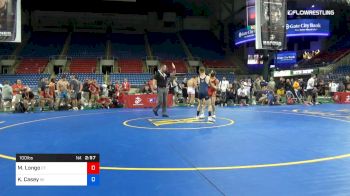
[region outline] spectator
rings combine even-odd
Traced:
[[[233,84],[230,84],[228,89],[227,92],[227,97],[226,101],[228,105],[234,105],[236,102],[236,89],[235,89]]]
[[[174,76],[170,78],[169,85],[169,92],[167,93],[174,95],[175,95],[178,87],[178,84],[176,80],[176,76],[175,78]]]
[[[247,82],[243,82],[246,89],[248,93],[248,98],[251,99],[253,87],[253,82],[251,78],[249,78],[245,81]]]
[[[57,100],[56,108],[59,109],[60,106],[66,105],[68,106],[69,97],[68,92],[69,84],[67,80],[65,75],[62,75],[61,79],[57,82],[58,99]],[[62,102],[63,100],[64,104]]]
[[[79,81],[75,75],[72,75],[71,78],[71,80],[69,84],[71,95],[70,93],[72,104],[73,110],[78,110],[78,106],[79,107],[81,106],[80,102],[81,98],[82,85],[80,81]]]
[[[194,76],[193,75],[191,79],[187,81],[187,93],[189,97],[189,105],[192,107],[194,107],[195,97],[195,92],[196,94],[195,90],[197,87],[197,78],[198,77]]]
[[[50,104],[52,104],[49,93],[49,87],[48,78],[44,78],[39,81],[39,94],[41,111],[43,111],[45,107],[46,103],[49,103],[50,107],[53,106]]]
[[[56,79],[52,78],[49,84],[49,94],[51,98],[52,96],[53,100],[54,102],[56,98],[55,92],[56,88],[55,80]]]
[[[300,78],[299,81],[300,89],[300,93],[302,97],[306,97],[306,84],[303,79],[304,78]]]
[[[141,90],[141,93],[146,94],[151,94],[152,92],[152,91],[149,86],[149,82],[148,81],[146,82],[145,83]]]
[[[254,96],[256,96],[256,92],[258,92],[262,90],[261,84],[262,80],[262,77],[258,76],[254,82],[253,86]]]
[[[309,80],[307,82],[307,104],[315,104],[316,101],[314,100],[315,94],[315,87],[316,79],[316,75],[313,74]]]
[[[292,87],[293,87],[293,90],[294,94],[297,98],[300,103],[301,101],[300,95],[301,97],[300,89],[301,91],[300,83],[300,79],[296,80],[295,80]]]
[[[35,97],[33,93],[30,88],[25,88],[22,94],[23,102],[25,110],[26,111],[33,112],[35,107],[35,101],[34,97]]]
[[[82,94],[84,105],[85,106],[87,106],[89,104],[90,100],[90,89],[89,91],[90,84],[90,80],[86,79],[85,78],[82,88]]]
[[[321,95],[325,96],[326,95],[325,92],[325,87],[326,89],[324,80],[319,80],[321,81],[317,83],[318,85],[319,95]]]
[[[269,89],[275,92],[276,86],[276,84],[273,77],[270,77],[270,81],[268,83],[268,89]]]
[[[335,83],[332,79],[329,84],[330,94],[331,97],[333,97],[335,93],[336,93],[338,88],[338,84],[336,83]]]
[[[292,98],[297,96],[295,95],[291,80],[290,79],[286,79],[285,85],[285,89],[286,95],[287,97],[287,94],[292,96]]]
[[[13,93],[13,104],[15,104],[21,101],[22,99],[22,94],[25,88],[25,87],[22,83],[22,81],[18,79],[14,85],[12,85]]]
[[[116,80],[115,85],[115,94],[117,98],[120,96],[121,87],[118,80],[117,82]]]
[[[122,93],[127,95],[127,93],[128,95],[131,87],[130,83],[129,83],[127,78],[125,78],[123,83],[122,84]]]
[[[229,86],[229,81],[225,79],[227,78],[225,77],[224,76],[221,82],[220,80],[219,86],[220,96],[220,100],[221,106],[222,106],[226,105],[227,107],[227,93]]]
[[[111,98],[112,98],[115,92],[115,86],[111,83],[113,82],[109,81],[107,86],[108,92],[108,97]]]
[[[242,86],[241,84],[241,88],[239,88],[237,93],[238,97],[238,102],[242,107],[243,105],[246,106],[249,101],[249,94],[247,88],[246,89],[247,84],[245,81]],[[245,102],[242,102],[242,100],[245,100]]]
[[[325,89],[324,87],[325,91],[325,98],[329,98],[330,97],[330,93],[329,82],[325,83]]]
[[[100,89],[101,89],[100,95],[102,96],[100,97],[106,97],[104,98],[108,97],[108,87],[107,89],[108,85],[106,84],[102,84]]]
[[[98,99],[97,103],[101,105],[100,106],[104,109],[110,109],[110,106],[112,102],[110,101],[112,100],[107,97],[103,95],[102,94],[101,98]]]
[[[45,93],[45,89],[48,88],[48,79],[46,78],[42,78],[39,80],[38,87],[38,91],[40,96],[43,97],[41,96]]]
[[[99,96],[100,90],[96,80],[94,79],[89,86],[89,89],[91,96],[89,105],[93,108],[97,107],[97,100],[99,100]]]
[[[188,104],[189,103],[188,100],[187,85],[187,78],[184,78],[180,86],[182,94],[183,100],[183,102],[184,104]]]
[[[343,83],[345,87],[345,91],[348,92],[350,92],[350,76],[346,76],[346,77]]]
[[[285,93],[285,83],[286,85],[285,79],[281,77],[277,85],[277,95],[280,97],[284,97]]]
[[[12,105],[13,94],[13,90],[11,86],[10,86],[8,81],[4,81],[2,91],[2,98],[4,102],[4,111],[9,111]]]
[[[345,92],[346,86],[345,88],[344,82],[343,82],[339,80],[338,85],[338,92]]]

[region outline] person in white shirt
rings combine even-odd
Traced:
[[[248,96],[249,94],[247,88],[246,89],[244,85],[240,85],[242,86],[238,89],[237,93],[238,97],[238,103],[242,105],[247,105],[248,101],[249,101]],[[242,100],[245,100],[245,102],[242,102]]]
[[[227,105],[226,99],[227,95],[227,90],[229,87],[229,81],[225,79],[227,78],[225,77],[224,76],[221,82],[220,80],[219,86],[221,101],[221,106],[225,105],[223,104]]]
[[[329,90],[332,97],[333,97],[335,92],[337,92],[338,86],[339,85],[332,80],[329,84]]]
[[[315,89],[316,75],[313,74],[309,80],[307,82],[307,89],[306,87],[307,93],[307,100],[309,104],[311,104],[316,101],[313,101],[313,97],[315,97]]]

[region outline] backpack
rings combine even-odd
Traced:
[[[15,111],[13,112],[18,113],[24,113],[26,111],[23,103],[21,102],[17,102],[19,103],[16,103],[15,107]]]

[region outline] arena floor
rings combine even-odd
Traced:
[[[196,111],[192,108],[174,108],[169,110],[170,119],[154,118],[150,109],[144,110],[135,110],[123,109],[90,111],[52,112],[28,114],[0,114],[0,195],[8,196],[17,195],[48,195],[52,196],[85,195],[206,195],[348,195],[350,191],[350,105],[325,104],[316,106],[284,106],[219,108],[217,114],[218,118],[215,124],[196,121],[193,117]],[[96,187],[15,187],[15,164],[14,157],[16,153],[101,153],[101,174],[100,185]]]

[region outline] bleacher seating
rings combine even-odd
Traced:
[[[48,59],[39,58],[37,59],[22,59],[16,70],[16,73],[21,74],[39,73],[42,73],[47,65],[49,61],[48,60]]]
[[[142,34],[125,34],[118,33],[114,34],[111,34],[112,55],[119,58],[120,59],[141,59],[146,57],[146,53],[144,39],[144,35]]]
[[[56,81],[60,80],[63,74],[64,75],[65,75],[67,80],[70,80],[71,76],[73,75],[77,76],[77,79],[82,82],[87,79],[96,79],[98,83],[98,84],[102,84],[103,82],[103,74],[87,73],[61,73],[56,76]]]
[[[346,75],[350,75],[350,65],[344,65],[339,67],[333,72],[336,74]]]
[[[12,75],[0,75],[0,80],[1,82],[7,80],[5,81],[9,81],[11,85],[15,83],[17,79],[23,80],[22,81],[23,84],[29,86],[32,90],[37,89],[38,83],[41,78],[49,78],[50,76],[50,74],[16,74]]]
[[[148,33],[148,37],[153,53],[153,55],[158,57],[161,59],[182,59],[186,57],[186,55],[180,43],[176,34],[174,33]]]
[[[171,69],[172,67],[172,61],[176,66],[176,72],[179,73],[186,73],[188,72],[187,67],[187,66],[184,60],[163,60],[162,59],[161,64],[163,64],[167,65],[168,69]]]
[[[110,75],[110,79],[113,84],[117,81],[120,83],[124,81],[124,77],[125,79],[126,77],[132,86],[137,86],[145,84],[145,82],[150,80],[151,79],[153,75],[148,73],[142,73],[140,74],[112,74]]]
[[[34,57],[46,57],[46,58],[53,55],[59,55],[63,47],[65,39],[66,39],[67,33],[44,32],[33,32],[28,42],[22,50],[20,54],[20,56],[33,58]]]
[[[205,67],[214,69],[217,68],[230,68],[234,67],[226,62],[227,61],[221,60],[205,60],[204,59],[203,64]]]
[[[70,72],[73,73],[95,73],[96,69],[97,60],[95,59],[74,59],[71,61],[70,68]]]
[[[118,61],[118,66],[120,70],[120,73],[142,73],[143,71],[142,66],[143,68],[143,64],[141,60],[134,59],[136,60],[130,59],[132,60],[126,59],[121,59],[119,60]]]
[[[90,58],[103,57],[105,56],[106,46],[106,38],[105,34],[91,33],[82,33],[78,32],[80,33],[73,33],[72,36],[71,41],[68,52],[68,56],[82,58]]]
[[[18,45],[19,44],[13,43],[8,43],[2,42],[4,43],[0,43],[0,56],[12,55],[15,49]]]
[[[193,56],[197,57],[201,57],[203,59],[223,59],[225,54],[221,46],[221,45],[217,39],[210,31],[206,31],[198,30],[197,31],[191,30],[181,31],[181,35],[186,43]]]

